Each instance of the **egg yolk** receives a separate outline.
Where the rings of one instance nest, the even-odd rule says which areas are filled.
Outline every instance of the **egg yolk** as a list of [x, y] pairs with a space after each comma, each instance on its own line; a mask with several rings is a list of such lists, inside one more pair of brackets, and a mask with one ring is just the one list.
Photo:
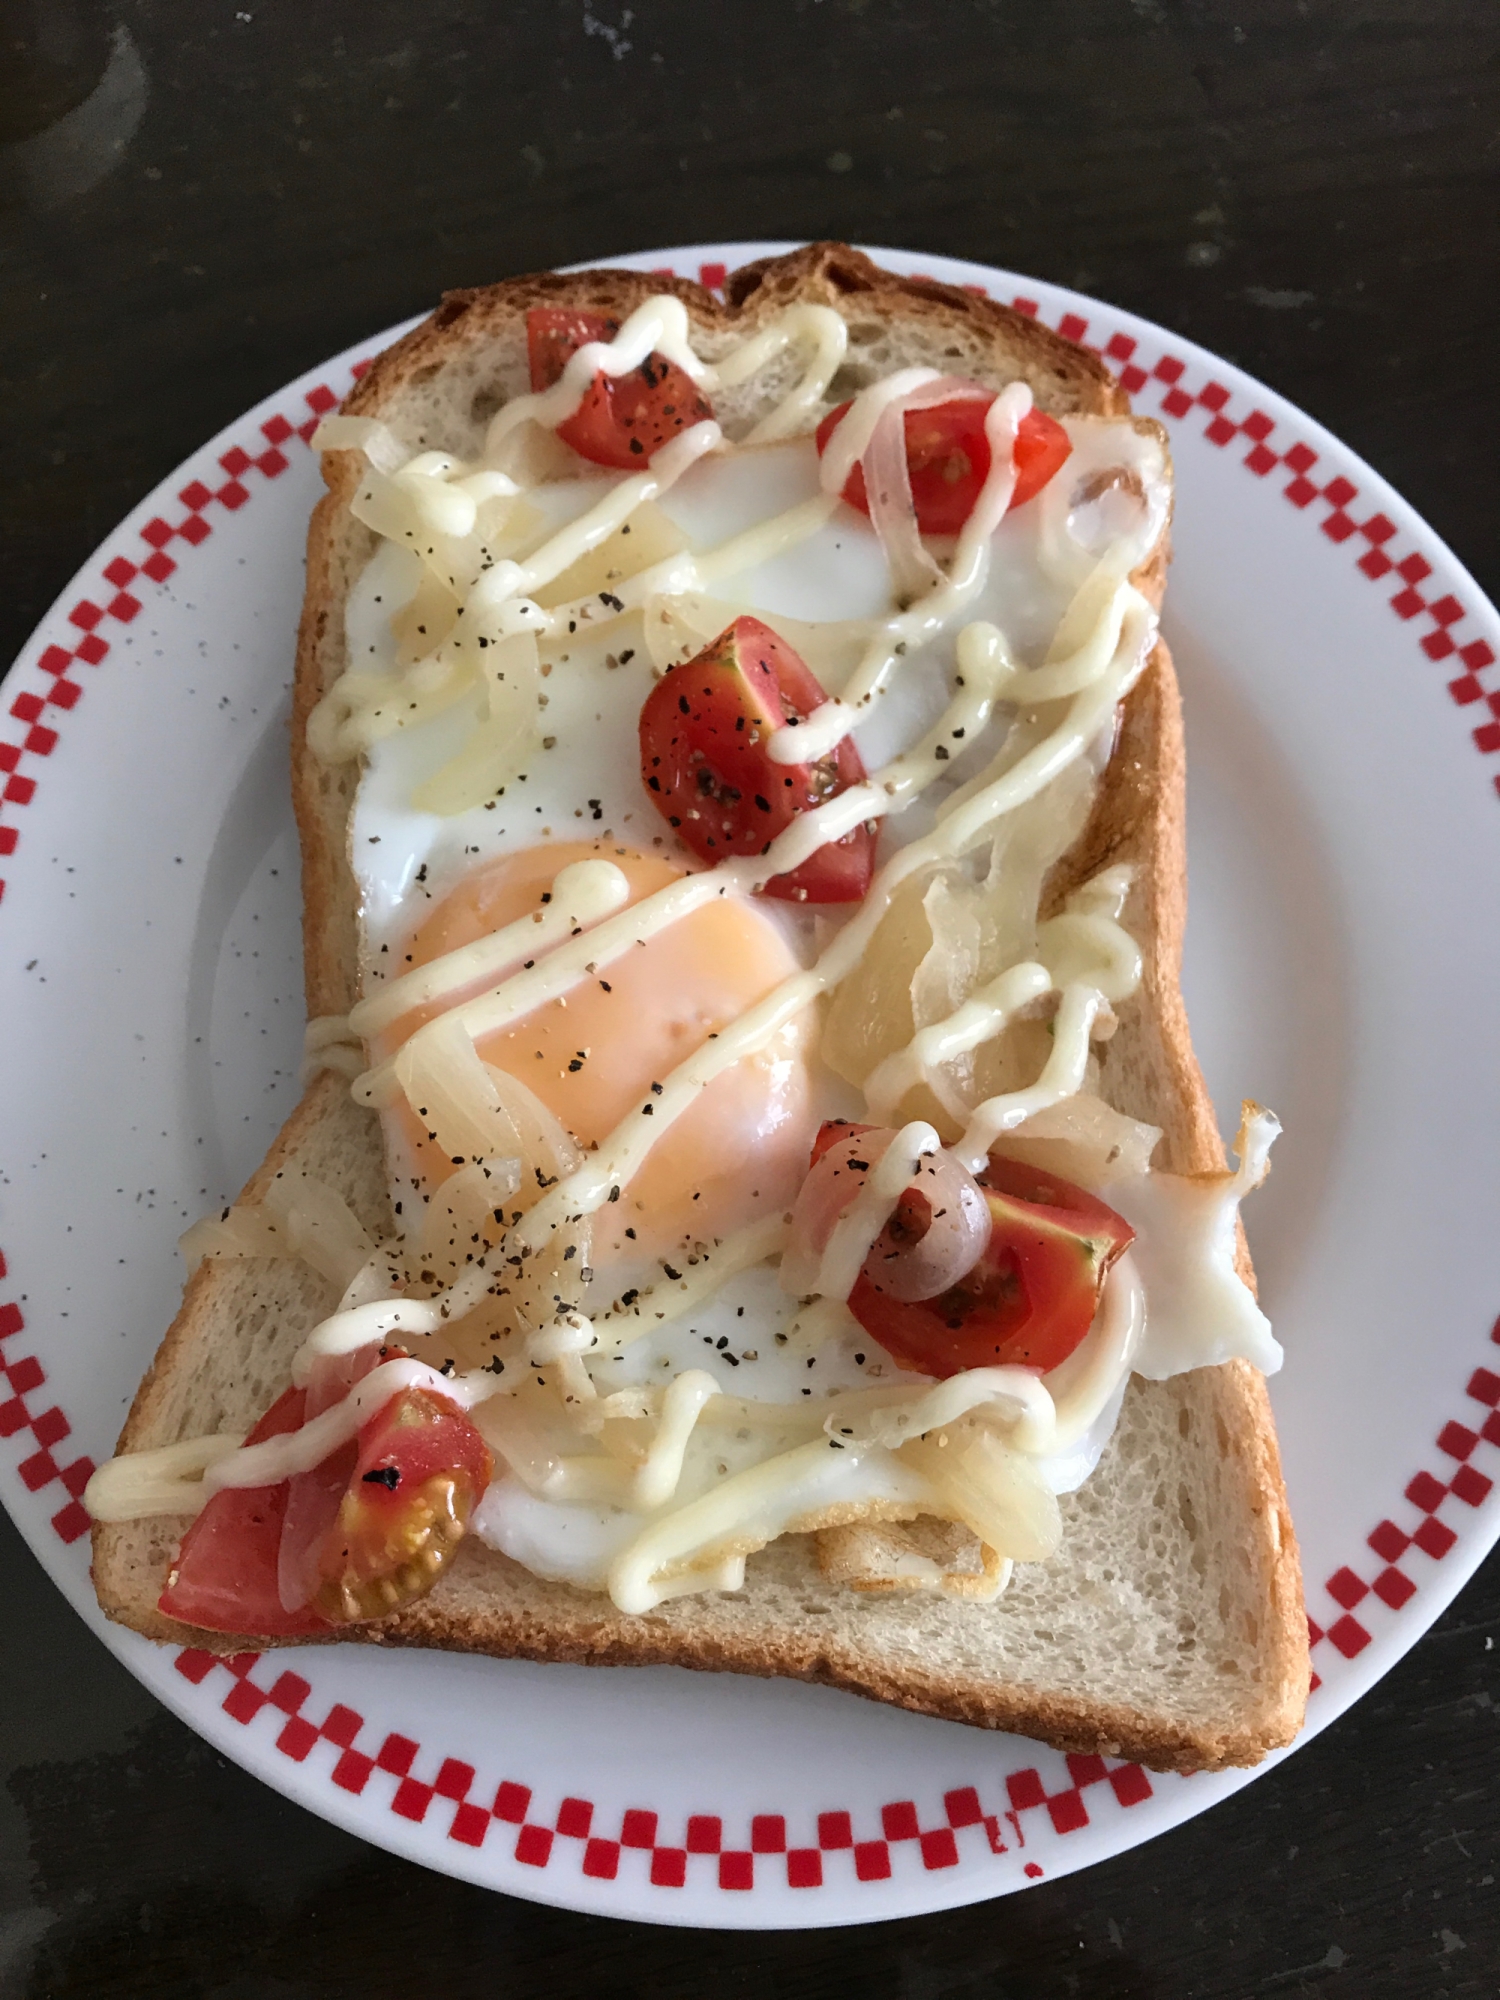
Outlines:
[[[637, 945], [561, 996], [476, 1042], [480, 1058], [523, 1082], [587, 1151], [600, 1143], [684, 1060], [798, 969], [798, 962], [774, 920], [744, 898], [725, 897], [694, 910]], [[790, 1206], [803, 1177], [816, 1125], [807, 1066], [811, 1018], [786, 1025], [765, 1047], [722, 1072], [664, 1132], [619, 1200], [595, 1214], [591, 1264], [605, 1290], [652, 1275], [647, 1267]], [[540, 910], [558, 872], [573, 861], [606, 858], [626, 875], [632, 904], [674, 882], [686, 872], [662, 859], [604, 843], [573, 842], [523, 850], [477, 867], [443, 898], [408, 943], [403, 968], [419, 966]], [[406, 1139], [434, 1184], [453, 1169], [407, 1114]], [[393, 1048], [436, 1009], [409, 1014], [385, 1043]]]

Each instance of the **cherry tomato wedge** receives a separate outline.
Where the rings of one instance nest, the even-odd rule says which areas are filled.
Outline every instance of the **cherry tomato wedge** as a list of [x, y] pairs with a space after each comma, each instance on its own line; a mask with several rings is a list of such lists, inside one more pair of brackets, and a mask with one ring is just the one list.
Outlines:
[[[712, 406], [683, 369], [654, 351], [636, 368], [618, 377], [597, 373], [576, 412], [557, 427], [556, 435], [589, 461], [617, 469], [640, 470], [660, 448], [684, 430], [713, 416]], [[586, 343], [612, 340], [621, 322], [600, 313], [536, 307], [527, 314], [528, 357], [533, 392], [548, 389], [559, 379], [571, 355]]]
[[[642, 776], [653, 803], [701, 861], [760, 855], [797, 815], [864, 781], [866, 772], [858, 751], [847, 736], [832, 754], [806, 766], [773, 764], [765, 741], [790, 718], [804, 718], [825, 701], [824, 690], [794, 650], [760, 620], [742, 615], [693, 659], [671, 669], [646, 698], [639, 724]], [[868, 890], [874, 867], [875, 831], [865, 822], [835, 843], [828, 843], [790, 873], [773, 878], [764, 893], [786, 901], [833, 903], [859, 901]]]
[[[158, 1605], [165, 1614], [205, 1629], [273, 1638], [314, 1636], [338, 1625], [386, 1615], [427, 1592], [461, 1539], [473, 1506], [489, 1481], [492, 1465], [487, 1447], [469, 1420], [448, 1398], [414, 1387], [392, 1395], [352, 1440], [318, 1468], [320, 1493], [342, 1469], [343, 1496], [330, 1512], [325, 1501], [316, 1531], [321, 1542], [314, 1555], [298, 1550], [298, 1569], [316, 1584], [309, 1602], [288, 1611], [278, 1582], [292, 1481], [257, 1489], [225, 1489], [212, 1497], [185, 1536]], [[251, 1444], [301, 1428], [306, 1411], [306, 1391], [290, 1388], [249, 1434]]]
[[480, 1434], [453, 1402], [428, 1390], [413, 1388], [392, 1397], [358, 1435], [358, 1458], [320, 1562], [324, 1580], [315, 1600], [316, 1607], [335, 1622], [353, 1622], [383, 1616], [426, 1594], [462, 1539], [474, 1506], [492, 1477], [492, 1458]]
[[[904, 415], [904, 429], [910, 482], [919, 531], [930, 536], [956, 535], [962, 530], [990, 472], [992, 453], [983, 425], [994, 395], [979, 394]], [[1017, 474], [1009, 509], [1023, 505], [1045, 486], [1069, 455], [1072, 447], [1063, 426], [1034, 407], [1019, 423], [1014, 454]], [[843, 488], [842, 498], [863, 513], [869, 512], [863, 469], [857, 462]], [[820, 457], [850, 404], [846, 402], [824, 417], [815, 434]]]
[[[993, 1156], [978, 1178], [991, 1214], [990, 1243], [972, 1271], [935, 1299], [907, 1304], [882, 1295], [862, 1273], [847, 1302], [857, 1321], [903, 1366], [940, 1378], [981, 1366], [1016, 1365], [1046, 1373], [1076, 1350], [1092, 1326], [1107, 1270], [1135, 1238], [1131, 1226], [1104, 1203], [1069, 1181], [1017, 1162]], [[917, 1237], [930, 1219], [919, 1194], [900, 1210], [900, 1226]], [[813, 1150], [814, 1163], [834, 1140], [871, 1128], [837, 1122], [824, 1125]]]
[[[278, 1558], [290, 1486], [283, 1484], [255, 1489], [224, 1489], [211, 1498], [185, 1535], [157, 1606], [164, 1614], [207, 1630], [271, 1637], [301, 1637], [329, 1630], [329, 1620], [309, 1606], [289, 1613], [282, 1604], [278, 1586]], [[274, 1403], [249, 1434], [251, 1444], [301, 1428], [304, 1416], [305, 1391], [290, 1388]]]
[[[294, 1609], [311, 1603], [322, 1583], [320, 1556], [336, 1518], [358, 1456], [358, 1440], [353, 1439], [311, 1471], [295, 1475], [288, 1484], [278, 1563], [278, 1586], [283, 1607]], [[314, 1361], [306, 1384], [303, 1422], [310, 1422], [339, 1401], [381, 1361], [394, 1357], [398, 1350], [371, 1344], [349, 1354], [320, 1356]]]

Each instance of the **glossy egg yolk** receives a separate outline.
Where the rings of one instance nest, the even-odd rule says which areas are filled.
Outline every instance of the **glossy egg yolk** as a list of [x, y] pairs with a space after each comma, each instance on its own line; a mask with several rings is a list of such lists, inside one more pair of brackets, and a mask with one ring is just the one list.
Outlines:
[[[586, 1151], [601, 1142], [686, 1058], [799, 968], [776, 921], [744, 898], [725, 897], [680, 918], [554, 1000], [476, 1043], [481, 1059], [525, 1082]], [[806, 1017], [783, 1028], [769, 1045], [720, 1074], [665, 1131], [620, 1200], [596, 1214], [591, 1261], [602, 1286], [639, 1282], [650, 1265], [789, 1206], [803, 1177], [815, 1125], [806, 1059], [811, 1023]], [[679, 879], [684, 871], [664, 860], [605, 843], [575, 842], [522, 850], [473, 869], [432, 911], [405, 947], [410, 966], [417, 967], [541, 909], [557, 873], [572, 861], [605, 858], [626, 874], [632, 904]], [[408, 1118], [407, 1138], [435, 1183], [452, 1168]], [[432, 1010], [410, 1014], [384, 1043], [399, 1044]]]

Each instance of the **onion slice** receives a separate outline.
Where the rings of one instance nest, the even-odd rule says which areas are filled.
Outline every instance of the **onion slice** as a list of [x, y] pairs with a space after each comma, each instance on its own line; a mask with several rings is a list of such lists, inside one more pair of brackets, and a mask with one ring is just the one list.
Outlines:
[[991, 399], [994, 393], [964, 378], [940, 375], [887, 404], [879, 416], [861, 461], [870, 519], [886, 551], [897, 601], [909, 603], [941, 581], [941, 568], [924, 545], [917, 522], [906, 447], [905, 416], [958, 400]]
[[[991, 1233], [988, 1205], [976, 1181], [948, 1150], [939, 1149], [917, 1156], [905, 1185], [890, 1192], [891, 1208], [879, 1216], [879, 1229], [860, 1265], [862, 1275], [886, 1295], [908, 1302], [936, 1296], [965, 1276], [982, 1255]], [[825, 1254], [840, 1223], [860, 1198], [898, 1135], [889, 1128], [874, 1128], [834, 1141], [812, 1168], [794, 1204], [790, 1237], [782, 1260], [780, 1283], [792, 1296], [807, 1297], [820, 1291]]]
[[945, 1149], [922, 1159], [915, 1175], [864, 1263], [863, 1274], [877, 1291], [900, 1302], [918, 1302], [939, 1296], [970, 1272], [990, 1241], [991, 1221], [988, 1205], [975, 1179], [955, 1156]]

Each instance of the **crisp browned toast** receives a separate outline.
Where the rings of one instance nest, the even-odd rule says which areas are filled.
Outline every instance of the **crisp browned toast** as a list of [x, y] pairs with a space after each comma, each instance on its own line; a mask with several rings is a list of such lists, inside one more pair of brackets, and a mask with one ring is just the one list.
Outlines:
[[[788, 1535], [750, 1560], [743, 1591], [675, 1600], [644, 1616], [623, 1615], [606, 1599], [538, 1578], [470, 1536], [428, 1598], [392, 1618], [346, 1631], [348, 1639], [600, 1664], [657, 1662], [823, 1681], [910, 1708], [1179, 1770], [1251, 1763], [1291, 1738], [1300, 1721], [1309, 1677], [1299, 1568], [1264, 1381], [1246, 1362], [1232, 1362], [1162, 1382], [1132, 1381], [1116, 1434], [1091, 1480], [1063, 1501], [1065, 1544], [1051, 1563], [1023, 1565], [997, 1601], [847, 1590], [821, 1568], [812, 1536]], [[705, 359], [794, 300], [831, 304], [849, 323], [850, 349], [830, 402], [903, 365], [931, 365], [996, 386], [1023, 377], [1043, 411], [1120, 417], [1129, 404], [1100, 361], [1021, 314], [956, 289], [894, 277], [844, 245], [822, 244], [730, 274], [724, 304], [694, 284], [618, 271], [529, 277], [447, 297], [433, 317], [382, 356], [349, 398], [348, 412], [380, 416], [405, 443], [474, 455], [494, 409], [528, 386], [524, 316], [538, 303], [625, 313], [666, 288], [683, 299]], [[1119, 1110], [1163, 1128], [1160, 1164], [1176, 1172], [1213, 1172], [1225, 1164], [1215, 1117], [1192, 1050], [1178, 982], [1186, 897], [1182, 736], [1177, 682], [1161, 643], [1124, 705], [1120, 737], [1083, 835], [1047, 885], [1050, 906], [1105, 863], [1131, 861], [1136, 876], [1123, 920], [1144, 951], [1144, 983], [1102, 1053], [1101, 1093]], [[308, 1014], [345, 1014], [356, 998], [357, 905], [345, 846], [357, 767], [319, 765], [306, 747], [306, 716], [346, 666], [342, 602], [376, 540], [348, 511], [359, 473], [352, 453], [326, 455], [328, 490], [312, 521], [292, 727], [294, 788], [303, 859]], [[118, 1449], [142, 1450], [210, 1430], [245, 1430], [285, 1384], [292, 1351], [335, 1302], [331, 1288], [299, 1262], [264, 1258], [203, 1263], [131, 1409]], [[393, 1229], [378, 1126], [336, 1075], [315, 1079], [244, 1198], [251, 1202], [278, 1166], [311, 1171], [337, 1188], [376, 1236]], [[94, 1528], [94, 1579], [105, 1612], [151, 1637], [232, 1653], [266, 1642], [177, 1626], [155, 1609], [182, 1520], [156, 1519]], [[761, 381], [715, 401], [731, 438], [777, 384]], [[1168, 556], [1164, 540], [1135, 582], [1159, 601]]]

